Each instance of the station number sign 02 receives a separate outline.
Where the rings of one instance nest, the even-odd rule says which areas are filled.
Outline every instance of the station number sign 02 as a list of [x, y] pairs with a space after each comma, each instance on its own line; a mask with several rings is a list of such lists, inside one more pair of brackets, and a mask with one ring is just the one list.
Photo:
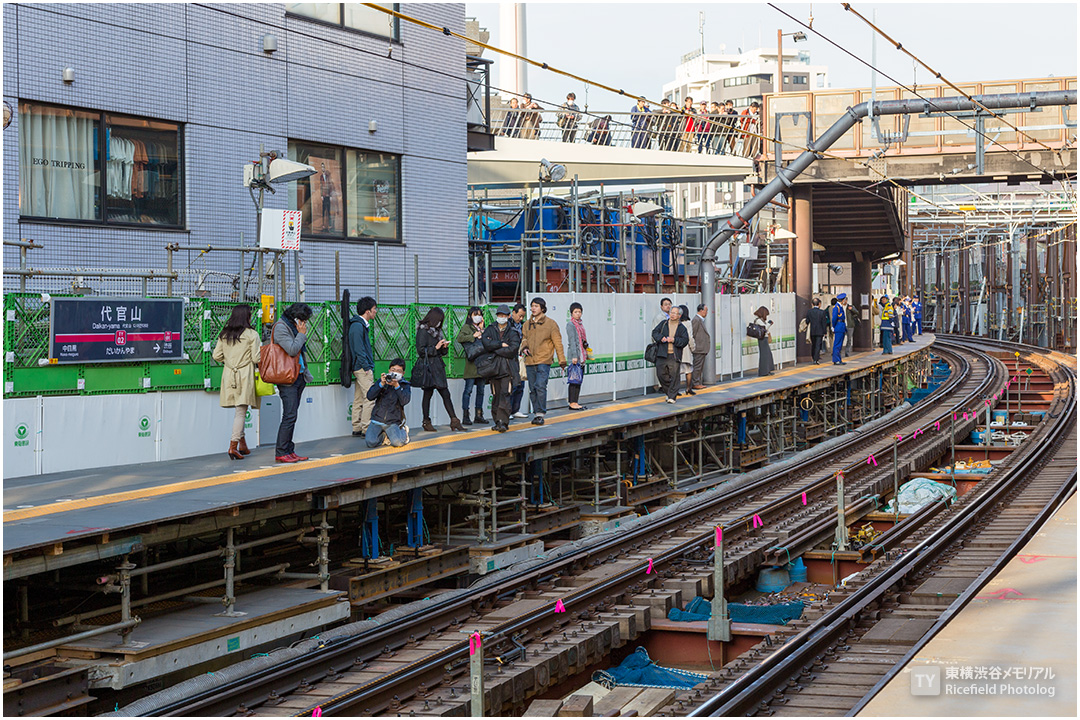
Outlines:
[[50, 364], [166, 361], [183, 360], [184, 303], [182, 299], [103, 298], [52, 298], [50, 318]]

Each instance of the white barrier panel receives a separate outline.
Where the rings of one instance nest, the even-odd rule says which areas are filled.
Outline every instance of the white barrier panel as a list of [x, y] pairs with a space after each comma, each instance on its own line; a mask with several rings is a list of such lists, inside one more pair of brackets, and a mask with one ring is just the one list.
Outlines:
[[[661, 300], [666, 297], [678, 305], [686, 305], [692, 318], [700, 301], [700, 294], [539, 293], [528, 295], [528, 304], [536, 297], [545, 298], [549, 319], [556, 321], [565, 346], [570, 304], [576, 302], [582, 305], [582, 319], [590, 345], [594, 352], [594, 361], [587, 366], [583, 394], [588, 395], [642, 391], [655, 384], [655, 369], [643, 361], [644, 348], [650, 341]], [[795, 341], [794, 294], [717, 295], [716, 314], [712, 321], [718, 375], [727, 376], [756, 370], [758, 363], [757, 341], [745, 335], [746, 325], [753, 320], [753, 311], [763, 305], [768, 307], [774, 324], [772, 329], [774, 362], [778, 364], [795, 362]], [[567, 393], [563, 370], [556, 367], [551, 370], [548, 392], [549, 401], [566, 399]]]
[[[160, 392], [151, 394], [56, 397], [43, 397], [41, 473], [49, 473], [107, 466], [152, 462], [157, 458], [157, 434], [159, 430]], [[207, 446], [198, 442], [202, 438], [192, 438], [191, 455], [205, 454]], [[4, 400], [6, 408], [11, 400]]]
[[18, 477], [39, 473], [38, 464], [40, 454], [41, 430], [41, 397], [4, 400], [3, 427], [4, 438], [3, 449], [3, 472], [5, 478]]
[[[160, 425], [159, 460], [177, 459], [220, 452], [224, 453], [228, 447], [235, 409], [220, 407], [219, 392], [160, 392], [162, 407]], [[245, 438], [251, 447], [257, 446], [259, 440], [258, 429], [259, 411], [249, 409], [245, 429]]]

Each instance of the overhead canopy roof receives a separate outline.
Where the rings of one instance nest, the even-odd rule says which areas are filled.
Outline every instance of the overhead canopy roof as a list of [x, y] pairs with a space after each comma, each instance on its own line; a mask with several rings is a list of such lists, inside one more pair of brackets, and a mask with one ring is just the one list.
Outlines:
[[518, 139], [497, 136], [494, 151], [468, 152], [468, 181], [471, 186], [481, 188], [519, 187], [536, 184], [541, 159], [566, 166], [568, 172], [564, 181], [554, 185], [569, 185], [576, 174], [580, 184], [630, 185], [644, 182], [659, 183], [718, 181], [723, 182], [739, 181], [752, 171], [752, 161], [740, 157], [606, 146]]
[[813, 242], [824, 247], [824, 253], [818, 259], [827, 262], [844, 262], [853, 260], [875, 260], [904, 250], [905, 242], [906, 209], [902, 194], [887, 186], [876, 184], [863, 187], [853, 185], [815, 184], [812, 188], [812, 224]]

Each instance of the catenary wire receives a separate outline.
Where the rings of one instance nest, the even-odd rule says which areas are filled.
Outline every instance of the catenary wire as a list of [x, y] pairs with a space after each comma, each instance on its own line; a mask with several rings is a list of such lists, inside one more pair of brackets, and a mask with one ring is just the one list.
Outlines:
[[[771, 7], [789, 19], [807, 29], [852, 58], [885, 77], [901, 88], [909, 92], [930, 105], [936, 107], [935, 99], [923, 96], [914, 88], [906, 85], [873, 65], [814, 28], [788, 13], [772, 3], [767, 3]], [[947, 111], [938, 109], [938, 111], [958, 122], [979, 135], [985, 140], [997, 145], [1044, 175], [1048, 175], [1058, 182], [1062, 182], [1057, 176], [1056, 171], [1045, 170], [1022, 156], [1017, 152], [1006, 147], [995, 139], [990, 137], [984, 132], [980, 132], [972, 125], [967, 124], [964, 120]], [[967, 99], [984, 108], [984, 106], [967, 94], [957, 90]]]
[[[652, 104], [659, 104], [640, 95], [633, 94], [552, 66], [545, 62], [540, 62], [518, 54], [480, 41], [449, 29], [373, 3], [364, 3], [364, 6], [451, 37], [456, 37], [478, 46], [520, 61], [541, 69], [623, 96], [634, 98], [641, 97]], [[918, 198], [944, 211], [960, 215], [965, 214], [938, 206], [860, 159], [844, 157], [821, 150], [812, 150], [807, 146], [786, 142], [746, 130], [739, 130], [742, 134], [787, 147], [798, 149], [807, 152], [814, 152], [819, 156], [847, 161], [859, 165], [880, 176], [881, 181], [888, 182]], [[690, 117], [695, 117], [676, 108], [674, 114]]]

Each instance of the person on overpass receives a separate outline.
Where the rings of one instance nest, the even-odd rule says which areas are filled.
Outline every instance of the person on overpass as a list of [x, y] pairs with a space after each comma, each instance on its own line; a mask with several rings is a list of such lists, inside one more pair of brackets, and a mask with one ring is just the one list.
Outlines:
[[819, 364], [821, 352], [825, 337], [829, 330], [829, 316], [821, 307], [821, 299], [815, 297], [812, 302], [813, 306], [808, 312], [806, 318], [809, 329], [812, 359], [814, 364]]
[[576, 104], [576, 94], [570, 91], [566, 98], [566, 102], [560, 107], [564, 112], [558, 114], [557, 119], [557, 124], [562, 130], [562, 141], [568, 143], [573, 143], [575, 139], [577, 126], [581, 116], [580, 109]]
[[631, 147], [635, 149], [648, 149], [650, 144], [650, 136], [649, 132], [652, 124], [652, 113], [644, 98], [638, 98], [637, 103], [631, 111]]
[[840, 365], [845, 364], [842, 359], [841, 354], [847, 329], [846, 320], [846, 312], [847, 298], [846, 293], [841, 293], [836, 297], [837, 303], [832, 307], [831, 322], [834, 337], [833, 341], [832, 358], [834, 365]]
[[405, 361], [399, 358], [392, 360], [387, 373], [381, 375], [380, 380], [369, 388], [367, 397], [375, 403], [365, 440], [368, 447], [373, 448], [380, 446], [387, 442], [394, 447], [401, 447], [409, 443], [409, 433], [405, 418], [404, 407], [411, 401], [411, 390], [410, 383], [404, 379]]

